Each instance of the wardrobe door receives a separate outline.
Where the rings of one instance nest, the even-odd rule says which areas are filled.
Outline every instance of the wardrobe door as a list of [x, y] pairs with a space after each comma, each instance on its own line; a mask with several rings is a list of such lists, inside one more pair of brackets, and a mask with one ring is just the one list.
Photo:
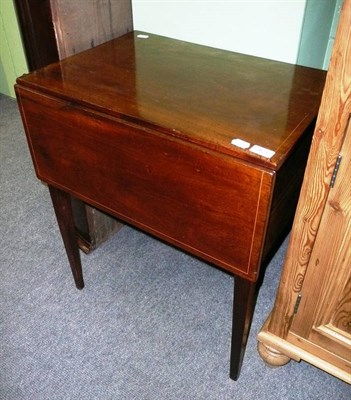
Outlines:
[[300, 294], [300, 302], [288, 335], [288, 340], [293, 343], [327, 361], [339, 368], [351, 372], [351, 232], [351, 127], [350, 116], [345, 134], [345, 139], [339, 155], [340, 166], [336, 175], [335, 182], [330, 189], [325, 207]]

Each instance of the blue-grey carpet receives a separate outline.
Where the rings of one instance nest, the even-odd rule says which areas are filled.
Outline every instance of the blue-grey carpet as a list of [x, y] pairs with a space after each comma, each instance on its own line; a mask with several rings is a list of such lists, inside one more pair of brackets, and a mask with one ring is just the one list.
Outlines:
[[82, 256], [86, 287], [82, 292], [75, 288], [54, 216], [47, 188], [36, 179], [15, 100], [1, 96], [0, 101], [0, 339], [0, 400], [85, 400], [132, 399], [149, 400], [300, 399], [337, 400], [350, 399], [351, 390], [347, 384], [308, 364], [292, 362], [278, 369], [270, 369], [262, 361], [256, 350], [257, 334], [273, 304], [287, 242], [283, 244], [269, 266], [259, 296], [240, 379], [236, 382], [229, 379], [229, 363], [233, 286], [233, 277], [127, 226], [91, 254]]

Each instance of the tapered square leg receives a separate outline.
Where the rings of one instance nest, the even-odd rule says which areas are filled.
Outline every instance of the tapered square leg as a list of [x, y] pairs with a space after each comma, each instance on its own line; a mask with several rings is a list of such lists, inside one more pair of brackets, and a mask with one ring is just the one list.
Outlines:
[[78, 289], [82, 289], [84, 285], [81, 262], [76, 232], [71, 203], [71, 196], [67, 193], [50, 185], [49, 184], [49, 189], [58, 224], [72, 272], [74, 278], [75, 284]]
[[233, 309], [232, 332], [230, 368], [230, 378], [234, 380], [238, 379], [240, 372], [250, 328], [257, 295], [257, 284], [239, 277], [235, 277], [234, 284], [234, 300]]

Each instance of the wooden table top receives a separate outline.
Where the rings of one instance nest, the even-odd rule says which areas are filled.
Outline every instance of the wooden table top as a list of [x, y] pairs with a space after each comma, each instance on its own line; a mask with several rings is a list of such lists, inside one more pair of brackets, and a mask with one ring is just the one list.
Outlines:
[[[104, 113], [142, 127], [146, 131], [150, 128], [176, 137], [274, 169], [280, 167], [306, 128], [317, 115], [325, 79], [324, 71], [294, 65], [212, 48], [150, 34], [133, 32], [19, 78], [17, 82], [22, 85]], [[259, 155], [251, 151], [254, 144], [273, 152]], [[232, 143], [232, 139], [239, 139], [249, 144], [247, 149], [240, 148], [241, 142]]]

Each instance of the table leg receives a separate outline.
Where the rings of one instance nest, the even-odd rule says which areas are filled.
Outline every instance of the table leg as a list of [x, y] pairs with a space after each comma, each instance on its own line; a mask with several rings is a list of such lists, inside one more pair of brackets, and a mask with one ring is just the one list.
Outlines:
[[230, 368], [230, 378], [234, 380], [238, 379], [240, 372], [243, 358], [250, 329], [254, 309], [256, 301], [257, 290], [256, 289], [256, 283], [239, 277], [234, 277], [234, 300], [233, 309], [232, 332]]
[[71, 196], [67, 193], [50, 185], [49, 184], [49, 189], [58, 224], [64, 244], [76, 286], [78, 289], [82, 289], [84, 285], [80, 256], [76, 232], [71, 203]]

